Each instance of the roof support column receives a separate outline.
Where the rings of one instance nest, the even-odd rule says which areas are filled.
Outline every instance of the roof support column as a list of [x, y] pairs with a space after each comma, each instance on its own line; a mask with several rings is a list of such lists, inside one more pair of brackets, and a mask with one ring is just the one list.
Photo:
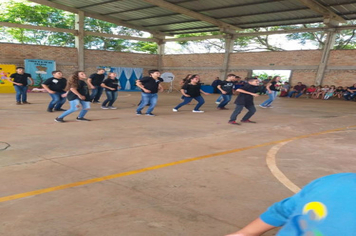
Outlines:
[[157, 37], [158, 41], [157, 43], [158, 47], [158, 68], [156, 68], [160, 71], [162, 70], [163, 62], [163, 57], [165, 54], [165, 44], [164, 37]]
[[335, 43], [336, 35], [335, 30], [327, 32], [327, 35], [323, 50], [320, 64], [319, 65], [315, 81], [316, 86], [317, 85], [321, 85], [323, 81], [323, 79], [327, 65], [330, 53], [330, 51], [333, 47]]
[[220, 78], [224, 80], [226, 77], [229, 69], [230, 55], [233, 51], [234, 42], [234, 38], [232, 34], [228, 34], [224, 36], [225, 40], [225, 51], [223, 64], [222, 69], [220, 74]]
[[75, 46], [77, 49], [78, 66], [78, 70], [83, 70], [83, 72], [85, 68], [84, 53], [84, 13], [83, 11], [79, 11], [76, 15], [75, 13], [75, 29], [76, 29], [78, 33], [75, 36]]

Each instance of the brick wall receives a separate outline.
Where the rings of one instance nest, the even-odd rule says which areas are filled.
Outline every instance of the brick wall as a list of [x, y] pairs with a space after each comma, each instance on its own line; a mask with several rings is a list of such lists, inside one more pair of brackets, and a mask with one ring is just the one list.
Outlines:
[[[238, 53], [230, 54], [229, 73], [235, 73], [243, 78], [247, 76], [251, 70], [263, 69], [274, 70], [292, 70], [291, 83], [294, 84], [299, 81], [304, 83], [310, 85], [315, 83], [315, 77], [322, 53], [320, 50], [306, 50], [302, 51], [264, 52]], [[78, 69], [77, 64], [76, 48], [26, 45], [5, 43], [0, 43], [0, 64], [10, 64], [23, 65], [24, 59], [42, 59], [55, 60], [57, 64], [57, 69], [62, 70], [65, 76]], [[209, 54], [169, 55], [162, 56], [162, 72], [168, 71], [173, 73], [175, 76], [174, 86], [179, 88], [179, 81], [188, 74], [199, 74], [205, 84], [209, 84], [213, 81], [215, 77], [220, 76], [224, 59], [224, 54], [220, 53], [213, 53]], [[127, 53], [95, 50], [85, 50], [85, 72], [89, 74], [96, 71], [97, 66], [134, 67], [143, 68], [145, 76], [149, 69], [153, 69], [158, 67], [158, 56], [156, 55]], [[335, 50], [331, 51], [327, 70], [322, 84], [347, 86], [356, 83], [354, 61], [356, 54], [356, 50]]]

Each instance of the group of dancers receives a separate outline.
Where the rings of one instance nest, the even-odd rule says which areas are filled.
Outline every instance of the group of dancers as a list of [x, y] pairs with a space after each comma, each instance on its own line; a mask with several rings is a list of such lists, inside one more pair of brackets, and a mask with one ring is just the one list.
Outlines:
[[[87, 78], [85, 71], [76, 71], [67, 79], [63, 78], [62, 72], [58, 70], [52, 72], [52, 77], [43, 82], [42, 86], [48, 93], [52, 100], [48, 104], [47, 111], [50, 112], [62, 111], [63, 113], [56, 117], [54, 121], [63, 123], [65, 117], [80, 109], [79, 115], [76, 118], [77, 121], [91, 121], [85, 117], [92, 103], [100, 103], [99, 100], [103, 91], [105, 91], [107, 98], [101, 105], [101, 109], [118, 109], [112, 105], [118, 98], [119, 82], [115, 73], [110, 72], [105, 79], [105, 70], [101, 68]], [[239, 94], [235, 101], [236, 106], [228, 122], [230, 124], [241, 124], [236, 121], [238, 115], [245, 106], [249, 112], [242, 118], [241, 122], [256, 123], [250, 120], [251, 116], [256, 112], [253, 102], [253, 97], [259, 96], [256, 92], [259, 82], [256, 78], [248, 78], [243, 86], [237, 90], [233, 88], [240, 77], [233, 74], [228, 74], [226, 80], [221, 83], [218, 87], [221, 92], [221, 100], [217, 107], [218, 110], [227, 110], [226, 105], [232, 100], [232, 95], [236, 92]], [[136, 86], [141, 89], [141, 101], [136, 110], [136, 115], [143, 115], [142, 111], [147, 105], [148, 107], [145, 113], [146, 116], [154, 116], [153, 111], [157, 103], [158, 97], [158, 93], [164, 90], [161, 84], [163, 81], [160, 77], [161, 74], [159, 70], [149, 70], [148, 75], [136, 81]], [[188, 75], [181, 83], [182, 102], [173, 108], [173, 112], [178, 112], [180, 108], [188, 104], [194, 99], [197, 103], [192, 111], [194, 113], [204, 113], [200, 108], [205, 102], [202, 95], [211, 95], [201, 89], [200, 76], [197, 74]], [[24, 68], [18, 66], [17, 73], [10, 76], [9, 80], [14, 84], [17, 94], [16, 93], [17, 104], [21, 104], [21, 95], [23, 104], [28, 104], [26, 96], [23, 96], [23, 91], [27, 91], [27, 82], [31, 75], [24, 73]], [[67, 99], [71, 108], [67, 110], [61, 108]], [[16, 87], [24, 87], [19, 89]]]

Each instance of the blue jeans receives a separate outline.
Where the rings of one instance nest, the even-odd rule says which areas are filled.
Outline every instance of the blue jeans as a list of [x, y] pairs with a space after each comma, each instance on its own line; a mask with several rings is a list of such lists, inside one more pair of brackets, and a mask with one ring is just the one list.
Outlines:
[[148, 93], [143, 93], [142, 91], [141, 96], [141, 102], [136, 111], [139, 113], [147, 104], [150, 104], [149, 108], [147, 109], [146, 114], [152, 113], [157, 103], [158, 98], [158, 94], [156, 93], [152, 94]]
[[106, 90], [105, 91], [107, 98], [102, 104], [102, 106], [106, 106], [108, 103], [108, 106], [112, 106], [113, 104], [117, 99], [118, 95], [118, 91]]
[[259, 105], [263, 106], [267, 106], [269, 105], [276, 99], [277, 95], [277, 91], [271, 91], [271, 92], [270, 94], [267, 90], [267, 93], [269, 97], [267, 100], [266, 100], [261, 104]]
[[61, 109], [62, 106], [65, 102], [66, 100], [67, 99], [60, 96], [65, 93], [61, 92], [57, 92], [54, 94], [49, 93], [49, 94], [52, 99], [48, 106], [48, 109], [53, 109], [53, 107], [56, 111], [57, 110]]
[[19, 102], [26, 102], [27, 100], [27, 90], [28, 86], [24, 86], [14, 85], [14, 86], [16, 93], [16, 101]]
[[221, 95], [223, 100], [223, 102], [222, 100], [218, 106], [218, 108], [223, 108], [231, 101], [232, 97], [232, 95], [223, 94]]
[[177, 107], [173, 108], [178, 110], [181, 107], [191, 102], [193, 98], [194, 99], [199, 103], [195, 106], [194, 110], [198, 111], [199, 109], [205, 102], [204, 98], [201, 96], [197, 96], [199, 97], [193, 97], [195, 98], [189, 97], [184, 97], [184, 101], [176, 106]]
[[70, 107], [71, 108], [61, 114], [58, 118], [63, 118], [76, 111], [79, 109], [80, 105], [82, 106], [82, 110], [80, 112], [78, 116], [79, 118], [83, 118], [90, 108], [90, 103], [89, 101], [85, 101], [77, 99], [71, 101], [69, 101]]
[[233, 112], [230, 118], [230, 121], [236, 121], [237, 117], [241, 112], [244, 107], [246, 107], [248, 109], [248, 113], [242, 118], [243, 121], [248, 120], [253, 116], [256, 111], [256, 109], [254, 105], [244, 106], [246, 105], [238, 105], [236, 104], [235, 110]]
[[303, 93], [304, 92], [296, 91], [291, 91], [288, 93], [288, 97], [292, 97], [294, 93], [299, 93], [294, 97], [296, 98], [300, 97]]
[[101, 96], [103, 91], [103, 86], [102, 88], [99, 84], [99, 86], [93, 86], [96, 88], [92, 89], [92, 92], [90, 97], [90, 100], [94, 102], [98, 102]]
[[221, 102], [221, 101], [223, 98], [221, 94], [217, 99], [216, 102]]
[[347, 92], [344, 96], [345, 100], [353, 100], [356, 95], [356, 92], [350, 93], [352, 92]]

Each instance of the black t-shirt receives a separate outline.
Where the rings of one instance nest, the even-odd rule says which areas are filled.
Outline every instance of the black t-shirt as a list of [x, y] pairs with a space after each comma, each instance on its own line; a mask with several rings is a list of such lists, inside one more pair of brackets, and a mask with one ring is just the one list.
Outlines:
[[66, 86], [67, 82], [67, 80], [65, 78], [57, 79], [53, 77], [52, 77], [48, 79], [43, 83], [43, 84], [48, 86], [50, 90], [57, 92], [63, 93], [65, 92], [64, 90]]
[[[80, 79], [78, 85], [77, 90], [81, 95], [85, 96], [85, 101], [90, 101], [90, 98], [89, 91], [87, 83], [81, 80]], [[74, 94], [70, 89], [67, 95], [67, 99], [70, 101], [77, 99], [79, 99], [80, 100], [76, 94]]]
[[[15, 73], [10, 75], [10, 79], [11, 78], [15, 79], [13, 81], [17, 83], [21, 83], [23, 86], [27, 86], [28, 84], [28, 78], [32, 78], [30, 74], [26, 73], [22, 74]], [[14, 83], [13, 85], [15, 85]]]
[[186, 94], [190, 95], [191, 98], [192, 96], [192, 98], [201, 96], [200, 90], [201, 88], [201, 84], [198, 83], [197, 85], [189, 84], [184, 84], [182, 87], [182, 89], [184, 89]]
[[112, 79], [108, 78], [104, 80], [103, 83], [107, 86], [111, 88], [113, 88], [116, 90], [110, 90], [106, 88], [105, 89], [105, 90], [110, 91], [116, 91], [118, 90], [119, 80], [116, 78]]
[[356, 90], [356, 87], [354, 86], [352, 86], [347, 88], [350, 90]]
[[270, 90], [275, 91], [279, 91], [279, 88], [276, 87], [277, 82], [276, 81], [272, 81], [274, 82], [271, 82], [271, 86], [270, 87], [269, 86]]
[[[253, 100], [253, 96], [249, 94], [241, 93], [240, 91], [240, 93], [236, 99], [234, 103], [238, 105], [243, 105], [247, 106], [254, 105]], [[253, 93], [255, 93], [258, 86], [254, 86], [248, 83], [247, 83], [240, 89]]]
[[[144, 87], [146, 89], [151, 91], [150, 94], [153, 94], [158, 92], [159, 83], [162, 82], [160, 78], [157, 80], [154, 79], [151, 77], [146, 76], [148, 77], [144, 77], [140, 79], [140, 81]], [[144, 92], [143, 89], [142, 92]]]
[[88, 77], [92, 80], [91, 82], [93, 86], [100, 86], [103, 81], [105, 77], [105, 75], [103, 74], [99, 74], [95, 73], [91, 75]]
[[222, 81], [220, 85], [222, 90], [226, 91], [228, 93], [225, 95], [232, 95], [233, 88], [235, 84], [234, 82], [230, 81]]

